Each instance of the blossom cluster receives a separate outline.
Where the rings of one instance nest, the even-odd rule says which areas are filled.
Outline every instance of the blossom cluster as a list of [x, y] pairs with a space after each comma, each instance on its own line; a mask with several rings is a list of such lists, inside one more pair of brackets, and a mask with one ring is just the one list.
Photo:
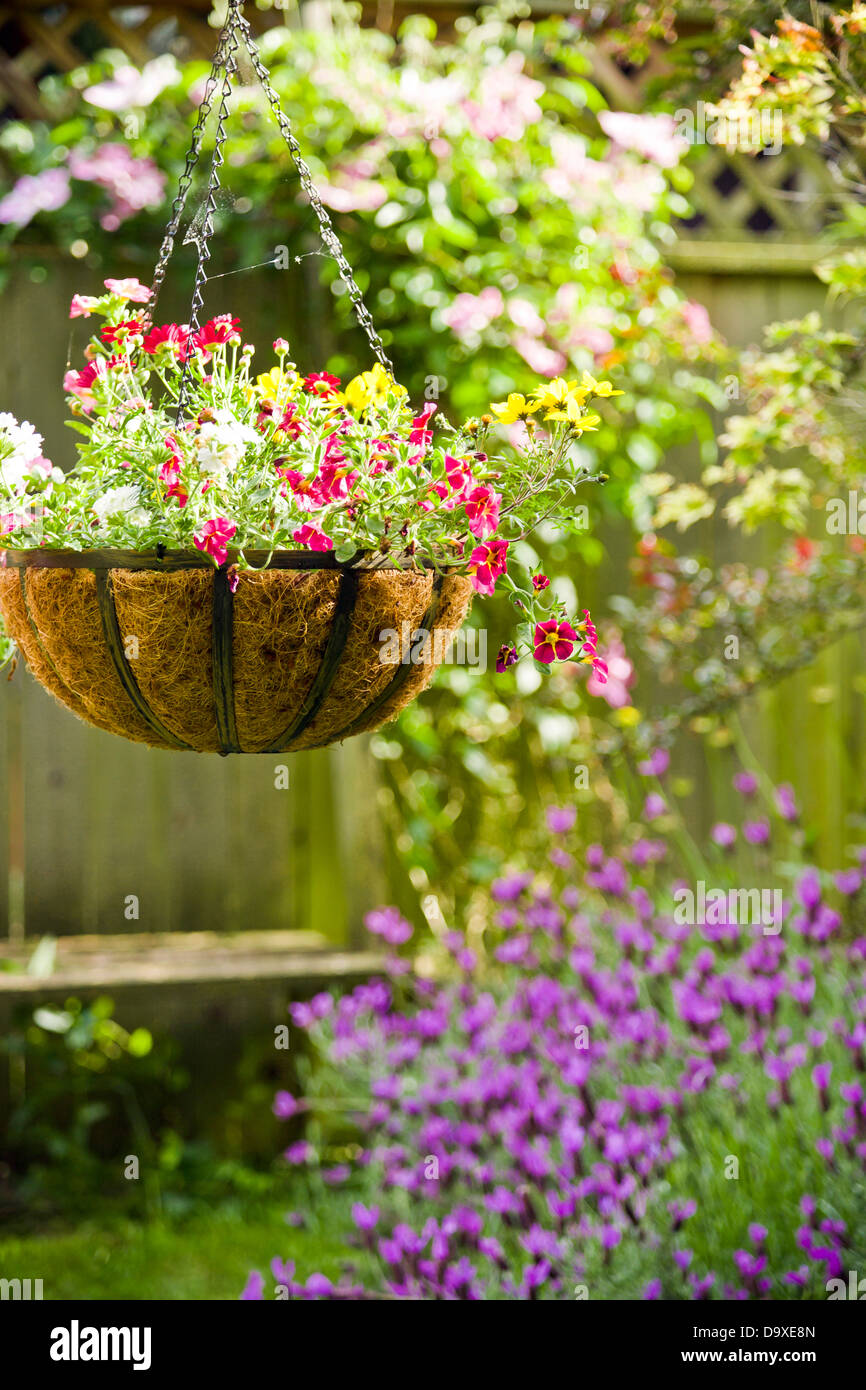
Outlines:
[[[340, 1096], [368, 1097], [356, 1114], [361, 1146], [354, 1173], [300, 1137], [286, 1149], [286, 1161], [354, 1194], [353, 1268], [336, 1282], [318, 1272], [305, 1279], [280, 1258], [271, 1266], [278, 1296], [296, 1298], [554, 1299], [596, 1297], [690, 1299], [825, 1298], [864, 1256], [863, 1199], [866, 1165], [866, 937], [856, 935], [866, 880], [866, 850], [835, 877], [799, 861], [770, 934], [722, 908], [702, 925], [681, 925], [671, 908], [677, 881], [671, 846], [654, 826], [616, 854], [590, 844], [580, 864], [569, 842], [576, 819], [574, 806], [549, 810], [550, 860], [536, 870], [510, 873], [491, 884], [488, 922], [481, 936], [448, 931], [441, 940], [451, 962], [433, 978], [413, 979], [402, 955], [412, 930], [395, 908], [380, 909], [367, 922], [389, 956], [389, 975], [336, 1000], [326, 993], [291, 1008], [295, 1025], [309, 1031], [324, 1056], [306, 1096], [279, 1093], [274, 1113], [296, 1125], [310, 1114], [321, 1118]], [[735, 778], [748, 816], [743, 835], [755, 846], [791, 833], [799, 814], [790, 788], [779, 788], [765, 817], [756, 818], [757, 779], [744, 771]], [[707, 853], [722, 882], [738, 831], [719, 826]], [[646, 779], [666, 775], [668, 756], [659, 749], [639, 770]], [[254, 1271], [243, 1296], [266, 1297], [264, 1277]], [[767, 827], [758, 839], [748, 829], [759, 818]]]
[[[366, 560], [409, 568], [420, 561], [463, 569], [480, 595], [492, 595], [501, 581], [522, 615], [520, 643], [500, 652], [499, 670], [506, 670], [523, 648], [546, 667], [556, 660], [578, 660], [605, 679], [590, 614], [569, 620], [544, 574], [521, 579], [509, 548], [544, 518], [569, 531], [576, 487], [593, 479], [576, 443], [602, 423], [591, 403], [622, 393], [590, 375], [541, 383], [529, 397], [513, 395], [491, 406], [490, 413], [455, 428], [439, 416], [435, 400], [413, 411], [406, 392], [380, 363], [345, 383], [324, 370], [303, 375], [289, 358], [289, 344], [278, 338], [273, 363], [259, 375], [253, 370], [254, 345], [244, 342], [237, 317], [223, 313], [195, 329], [176, 323], [153, 325], [148, 313], [149, 290], [136, 280], [107, 279], [102, 296], [74, 295], [69, 317], [101, 322], [85, 349], [85, 365], [67, 370], [64, 383], [79, 441], [77, 465], [66, 479], [19, 440], [32, 428], [10, 421], [0, 431], [11, 452], [1, 475], [7, 545], [87, 549], [110, 546], [136, 549], [196, 547], [217, 565], [247, 562], [244, 551], [286, 549], [334, 552], [338, 562]], [[498, 427], [514, 427], [506, 447], [495, 436]]]

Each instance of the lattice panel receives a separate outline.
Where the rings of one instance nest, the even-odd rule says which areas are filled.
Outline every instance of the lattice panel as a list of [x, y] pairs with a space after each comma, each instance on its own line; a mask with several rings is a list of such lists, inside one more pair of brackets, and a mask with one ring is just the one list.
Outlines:
[[[831, 174], [822, 160], [811, 151], [789, 148], [777, 154], [753, 156], [730, 152], [718, 146], [695, 145], [688, 157], [696, 181], [690, 197], [697, 214], [678, 225], [679, 236], [725, 242], [767, 237], [800, 243], [817, 238], [829, 222], [830, 208], [837, 198]], [[593, 78], [613, 108], [640, 112], [645, 104], [643, 95], [648, 86], [666, 74], [665, 52], [658, 47], [641, 69], [623, 67], [602, 40], [594, 46], [592, 56]]]
[[[43, 0], [21, 0], [13, 7], [0, 4], [0, 102], [5, 116], [44, 120], [47, 115], [40, 97], [38, 84], [45, 75], [71, 70], [92, 59], [100, 50], [108, 47], [123, 50], [134, 65], [142, 66], [158, 53], [171, 52], [181, 61], [196, 58], [210, 59], [215, 45], [215, 32], [206, 21], [211, 8], [209, 0], [201, 0], [122, 7], [100, 0], [79, 0], [72, 4], [45, 4]], [[262, 12], [250, 5], [248, 19], [257, 33], [283, 20], [279, 12]]]

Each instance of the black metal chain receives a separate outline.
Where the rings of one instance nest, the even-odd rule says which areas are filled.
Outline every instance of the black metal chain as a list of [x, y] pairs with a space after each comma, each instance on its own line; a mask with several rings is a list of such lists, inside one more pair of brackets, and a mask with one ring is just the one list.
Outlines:
[[[232, 0], [224, 32], [223, 59], [224, 72], [208, 186], [204, 209], [204, 217], [200, 235], [196, 238], [199, 248], [188, 328], [189, 338], [199, 330], [204, 288], [207, 281], [207, 264], [210, 258], [210, 240], [213, 234], [217, 192], [220, 186], [219, 172], [224, 160], [223, 148], [225, 143], [231, 80], [237, 69], [236, 54], [239, 42], [238, 25], [242, 0]], [[192, 348], [188, 345], [185, 353], [177, 404], [175, 424], [180, 425], [188, 392]]]
[[366, 306], [329, 215], [315, 186], [310, 169], [303, 157], [299, 144], [270, 79], [270, 75], [252, 35], [248, 22], [241, 12], [239, 16], [239, 27], [251, 60], [297, 170], [302, 186], [306, 192], [318, 220], [322, 241], [335, 260], [350, 297], [359, 323], [365, 332], [372, 350], [378, 361], [394, 376], [394, 368], [385, 352], [384, 346]]
[[[364, 330], [375, 357], [392, 376], [395, 372], [355, 279], [329, 215], [314, 184], [313, 178], [260, 54], [243, 11], [243, 0], [229, 0], [227, 15], [219, 39], [172, 210], [153, 277], [151, 292], [145, 311], [145, 325], [150, 325], [179, 228], [201, 150], [205, 128], [212, 109], [215, 90], [222, 72], [222, 89], [202, 229], [196, 239], [199, 249], [189, 321], [189, 334], [198, 330], [213, 231], [220, 169], [223, 164], [231, 80], [237, 71], [237, 49], [242, 39], [292, 158], [302, 186], [317, 217], [322, 242], [333, 257], [344, 281], [359, 324]], [[188, 391], [190, 354], [186, 354], [177, 403], [176, 424], [180, 424]]]
[[192, 182], [192, 177], [200, 156], [204, 133], [212, 108], [213, 95], [219, 76], [225, 65], [225, 48], [237, 19], [237, 13], [232, 14], [231, 10], [239, 11], [237, 0], [233, 0], [226, 24], [221, 32], [199, 109], [183, 171], [172, 207], [171, 217], [165, 231], [153, 277], [150, 295], [145, 311], [145, 324], [151, 326], [160, 291], [162, 287]]

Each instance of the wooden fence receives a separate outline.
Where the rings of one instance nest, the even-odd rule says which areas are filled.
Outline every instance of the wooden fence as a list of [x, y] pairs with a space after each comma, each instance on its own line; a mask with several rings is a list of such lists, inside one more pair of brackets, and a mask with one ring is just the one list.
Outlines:
[[[277, 788], [277, 758], [218, 758], [145, 749], [78, 723], [20, 670], [0, 688], [0, 937], [8, 924], [9, 937], [100, 932], [309, 928], [336, 943], [354, 942], [362, 912], [382, 895], [384, 849], [377, 819], [375, 765], [364, 739], [339, 749], [292, 756], [288, 791]], [[769, 320], [795, 316], [821, 303], [824, 294], [812, 274], [826, 188], [821, 171], [783, 155], [766, 170], [713, 149], [698, 166], [699, 217], [683, 231], [673, 257], [685, 288], [708, 307], [714, 323], [735, 343], [753, 341]], [[28, 118], [40, 116], [36, 81], [48, 66], [68, 69], [106, 41], [141, 62], [166, 43], [166, 24], [172, 25], [182, 54], [211, 47], [204, 3], [119, 10], [101, 3], [49, 7], [29, 0], [14, 11], [13, 42], [0, 58], [0, 84], [9, 106]], [[785, 718], [761, 722], [760, 738], [772, 751], [778, 775], [806, 777], [810, 794], [826, 807], [828, 836], [841, 837], [845, 814], [861, 804], [856, 763], [843, 760], [845, 744], [859, 738], [859, 711], [851, 669], [860, 654], [849, 648], [824, 658], [816, 676], [787, 684]], [[3, 294], [0, 363], [4, 406], [41, 424], [51, 456], [63, 457], [62, 400], [44, 385], [60, 380], [70, 333], [64, 310], [75, 284], [75, 267], [60, 266], [48, 294], [18, 275]], [[596, 75], [617, 107], [640, 109], [640, 81], [622, 71], [599, 49]], [[803, 767], [802, 747], [830, 734], [838, 752], [829, 763], [814, 758]], [[246, 312], [270, 328], [267, 285]], [[832, 708], [813, 699], [815, 680], [841, 693]]]

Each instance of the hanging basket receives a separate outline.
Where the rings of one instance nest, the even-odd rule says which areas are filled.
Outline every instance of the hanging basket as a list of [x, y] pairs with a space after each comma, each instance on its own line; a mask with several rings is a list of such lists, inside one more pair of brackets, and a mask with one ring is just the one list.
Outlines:
[[[473, 586], [464, 574], [338, 564], [330, 554], [296, 550], [246, 556], [255, 570], [212, 566], [197, 552], [138, 553], [117, 551], [7, 551], [0, 556], [0, 605], [8, 628], [37, 680], [80, 718], [97, 727], [150, 746], [204, 752], [282, 753], [326, 746], [375, 729], [396, 716], [428, 684], [468, 610]], [[395, 663], [395, 644], [387, 635], [397, 633], [401, 650]]]

